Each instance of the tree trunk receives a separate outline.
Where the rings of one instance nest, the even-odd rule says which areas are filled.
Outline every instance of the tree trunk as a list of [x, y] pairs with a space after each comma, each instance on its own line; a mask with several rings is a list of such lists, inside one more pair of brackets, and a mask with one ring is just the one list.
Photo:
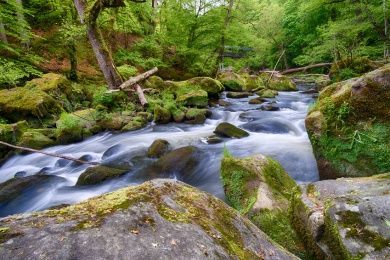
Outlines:
[[[29, 47], [30, 45], [30, 41], [28, 33], [25, 27], [23, 26], [21, 26], [19, 30], [20, 30], [19, 32], [22, 45], [26, 47]], [[18, 3], [18, 8], [16, 14], [20, 24], [26, 24], [26, 23], [23, 11], [23, 4], [22, 0], [16, 0], [17, 5]]]
[[119, 89], [123, 90], [127, 88], [132, 87], [136, 84], [146, 79], [157, 72], [158, 70], [158, 68], [154, 67], [156, 68], [154, 68], [139, 75], [131, 78], [129, 79], [119, 86]]
[[283, 71], [280, 73], [284, 75], [286, 74], [290, 74], [292, 73], [305, 71], [309, 69], [325, 67], [329, 67], [333, 64], [331, 63], [318, 63], [320, 64], [315, 64], [303, 67], [297, 68], [288, 69], [284, 71]]
[[230, 22], [232, 14], [233, 4], [234, 4], [234, 0], [229, 0], [229, 4], [225, 18], [220, 41], [220, 45], [218, 51], [218, 56], [216, 64], [216, 69], [215, 74], [217, 74], [219, 66], [223, 61], [223, 56], [225, 49], [226, 31]]
[[69, 80], [70, 79], [74, 81], [76, 81], [78, 80], [77, 71], [77, 62], [76, 47], [74, 43], [73, 43], [68, 46], [69, 49], [68, 49], [70, 64]]
[[383, 4], [384, 22], [384, 54], [384, 58], [387, 59], [389, 55], [389, 48], [388, 25], [387, 7], [387, 1], [385, 0], [383, 0]]
[[[93, 50], [99, 66], [101, 70], [110, 89], [114, 89], [118, 88], [118, 86], [122, 84], [122, 80], [119, 74], [116, 69], [111, 56], [108, 50], [103, 48], [104, 44], [102, 43], [103, 39], [100, 34], [96, 26], [96, 21], [90, 21], [87, 25], [87, 32], [88, 38]], [[85, 25], [85, 19], [84, 21], [85, 13], [85, 5], [83, 0], [73, 0], [78, 13], [81, 23]]]
[[0, 39], [3, 43], [8, 44], [7, 36], [5, 32], [5, 28], [3, 23], [0, 17]]

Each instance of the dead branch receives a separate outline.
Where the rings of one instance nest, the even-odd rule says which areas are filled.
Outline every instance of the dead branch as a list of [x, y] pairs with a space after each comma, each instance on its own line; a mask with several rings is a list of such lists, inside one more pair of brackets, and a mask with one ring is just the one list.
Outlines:
[[304, 71], [315, 68], [328, 67], [332, 65], [332, 63], [318, 63], [320, 64], [315, 64], [303, 67], [290, 69], [286, 70], [281, 72], [281, 74], [290, 74], [292, 73]]
[[127, 88], [132, 87], [136, 84], [146, 79], [157, 72], [158, 71], [158, 67], [157, 69], [156, 67], [152, 69], [141, 74], [131, 78], [126, 81], [119, 86], [119, 89], [123, 90]]
[[37, 153], [43, 154], [48, 156], [55, 157], [72, 161], [82, 164], [97, 165], [99, 165], [99, 163], [95, 162], [89, 162], [81, 160], [71, 157], [58, 154], [51, 153], [38, 150], [30, 148], [14, 145], [1, 141], [0, 140], [0, 144], [8, 147], [20, 150]]

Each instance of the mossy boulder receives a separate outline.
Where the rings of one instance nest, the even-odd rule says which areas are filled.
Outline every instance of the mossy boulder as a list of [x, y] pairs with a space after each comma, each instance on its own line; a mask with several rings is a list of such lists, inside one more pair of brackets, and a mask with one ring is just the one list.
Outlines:
[[169, 142], [163, 139], [158, 139], [154, 141], [148, 149], [147, 154], [148, 157], [151, 158], [159, 158], [166, 154], [166, 153], [170, 151], [170, 146]]
[[307, 243], [316, 254], [318, 259], [385, 259], [390, 253], [390, 240], [389, 223], [390, 207], [388, 202], [390, 198], [390, 173], [371, 177], [359, 178], [345, 178], [334, 180], [326, 180], [304, 185], [301, 193], [296, 193], [293, 202], [293, 215], [294, 223], [302, 236], [306, 238]]
[[81, 186], [86, 185], [90, 185], [99, 184], [107, 180], [108, 180], [119, 177], [124, 174], [128, 172], [128, 170], [126, 169], [122, 169], [114, 168], [102, 165], [97, 165], [99, 166], [95, 166], [87, 168], [79, 177], [76, 185]]
[[147, 88], [151, 88], [159, 90], [163, 90], [167, 87], [163, 79], [157, 76], [150, 76], [145, 82], [145, 87]]
[[306, 125], [313, 147], [319, 168], [320, 177], [323, 179], [353, 176], [367, 176], [390, 171], [390, 86], [390, 65], [366, 74], [361, 77], [333, 84], [322, 90], [316, 103], [311, 109], [306, 119]]
[[170, 111], [160, 106], [158, 106], [154, 108], [154, 119], [155, 123], [160, 124], [166, 124], [170, 122], [171, 120], [171, 115]]
[[88, 200], [79, 204], [52, 210], [19, 216], [11, 216], [0, 220], [0, 254], [5, 259], [25, 259], [35, 255], [44, 255], [51, 259], [67, 259], [71, 258], [86, 259], [174, 259], [179, 256], [184, 259], [201, 259], [205, 258], [216, 259], [297, 259], [270, 239], [250, 222], [220, 200], [208, 194], [183, 183], [172, 180], [154, 180], [135, 187], [129, 187]]
[[245, 158], [236, 158], [229, 156], [225, 156], [222, 161], [221, 168], [221, 174], [225, 192], [228, 201], [230, 205], [241, 213], [248, 216], [252, 221], [256, 225], [273, 239], [291, 252], [301, 257], [305, 256], [304, 244], [300, 240], [292, 225], [288, 213], [291, 199], [298, 187], [295, 182], [286, 172], [278, 162], [268, 157], [261, 155], [256, 155]]
[[262, 79], [256, 75], [249, 75], [249, 74], [245, 77], [245, 86], [243, 90], [248, 91], [261, 90], [259, 89], [265, 88], [265, 85]]
[[55, 99], [43, 91], [35, 88], [31, 89], [24, 87], [18, 87], [13, 89], [5, 90], [0, 90], [0, 114], [1, 116], [14, 122], [31, 118], [46, 118], [55, 116], [61, 113], [63, 109], [59, 101]]
[[185, 115], [186, 120], [185, 123], [192, 124], [202, 124], [205, 122], [206, 118], [210, 116], [212, 112], [207, 109], [201, 109], [191, 108], [189, 109], [188, 109]]
[[238, 74], [232, 71], [225, 71], [223, 72], [222, 72], [217, 75], [217, 79], [222, 83], [226, 90], [231, 91], [241, 91], [245, 89], [246, 84], [245, 79]]
[[131, 121], [126, 124], [122, 129], [122, 131], [133, 131], [141, 129], [147, 125], [147, 122], [144, 117], [137, 116], [137, 117], [132, 118]]
[[204, 107], [208, 106], [208, 95], [206, 91], [199, 89], [195, 89], [193, 90], [185, 91], [183, 94], [182, 91], [177, 95], [176, 102], [185, 106]]
[[248, 92], [227, 92], [226, 97], [235, 99], [246, 98], [250, 96], [252, 94]]
[[262, 79], [265, 84], [266, 88], [273, 90], [280, 91], [297, 91], [297, 87], [295, 83], [289, 78], [279, 73], [273, 72], [262, 72], [259, 77]]
[[255, 93], [260, 96], [258, 97], [265, 98], [273, 98], [277, 96], [278, 95], [278, 91], [269, 89], [263, 89]]
[[261, 104], [267, 101], [263, 99], [265, 98], [257, 97], [257, 98], [253, 98], [248, 101], [249, 104]]
[[203, 90], [207, 92], [210, 98], [211, 97], [218, 97], [219, 93], [221, 93], [224, 89], [222, 83], [215, 79], [208, 77], [197, 77], [187, 80], [188, 83], [198, 86]]
[[45, 147], [50, 146], [55, 144], [55, 140], [54, 140], [50, 138], [41, 131], [37, 130], [30, 130], [23, 133], [18, 142], [18, 145], [25, 147], [27, 147], [37, 149], [41, 149]]
[[172, 178], [174, 177], [180, 180], [184, 180], [193, 173], [196, 167], [199, 162], [200, 152], [196, 147], [190, 146], [179, 148], [168, 153], [163, 156], [157, 161], [151, 165], [142, 170], [140, 174], [141, 174], [143, 178], [165, 178], [169, 177]]
[[[0, 124], [0, 140], [8, 143], [15, 144], [16, 144], [25, 131], [27, 131], [29, 127], [26, 121], [21, 121], [14, 124]], [[5, 146], [0, 146], [0, 159], [1, 159], [8, 154], [11, 150], [11, 149]]]
[[243, 138], [249, 136], [249, 133], [229, 123], [225, 122], [223, 122], [218, 125], [214, 132], [216, 134], [223, 137], [234, 138]]
[[99, 132], [102, 128], [97, 124], [97, 120], [99, 113], [94, 109], [86, 109], [84, 110], [80, 110], [70, 114], [66, 113], [61, 114], [60, 119], [56, 122], [57, 132], [57, 140], [61, 143], [67, 143], [76, 141], [80, 141], [85, 138], [90, 136], [95, 133]]
[[83, 91], [79, 88], [74, 87], [70, 81], [63, 75], [52, 73], [47, 73], [49, 74], [44, 74], [41, 78], [37, 78], [30, 81], [26, 83], [25, 87], [32, 90], [36, 89], [44, 92], [48, 94], [56, 100], [60, 102], [62, 107], [68, 111], [72, 110], [74, 106], [77, 102], [81, 102], [84, 98]]
[[6, 181], [0, 184], [0, 205], [8, 203], [16, 198], [20, 195], [27, 189], [37, 188], [38, 186], [46, 184], [50, 181], [60, 179], [59, 177], [46, 175], [34, 175], [21, 178], [13, 178]]
[[185, 120], [186, 112], [184, 110], [180, 109], [177, 109], [172, 112], [172, 117], [175, 122], [179, 123], [184, 121]]

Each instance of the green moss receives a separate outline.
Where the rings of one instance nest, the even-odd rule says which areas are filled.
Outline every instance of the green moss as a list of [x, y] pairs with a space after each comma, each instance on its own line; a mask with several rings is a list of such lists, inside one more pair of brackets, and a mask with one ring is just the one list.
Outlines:
[[197, 86], [201, 89], [207, 92], [209, 96], [211, 96], [215, 97], [224, 90], [222, 83], [217, 80], [207, 77], [197, 77], [195, 78], [194, 78], [187, 80], [187, 84], [189, 84]]
[[289, 251], [302, 259], [306, 259], [309, 257], [306, 251], [305, 247], [300, 238], [294, 229], [291, 224], [291, 219], [289, 215], [285, 211], [264, 209], [251, 217], [252, 222], [268, 235], [274, 241], [281, 245]]
[[31, 89], [23, 87], [19, 87], [8, 90], [0, 90], [0, 109], [2, 112], [2, 116], [12, 121], [24, 120], [29, 117], [43, 118], [48, 117], [59, 114], [63, 110], [60, 104], [48, 94], [38, 89]]
[[154, 108], [154, 121], [159, 124], [166, 124], [170, 122], [171, 118], [171, 113], [166, 109], [162, 107], [158, 106]]
[[377, 233], [372, 231], [367, 228], [365, 224], [362, 220], [360, 214], [357, 212], [348, 211], [344, 211], [339, 214], [340, 218], [341, 217], [340, 221], [341, 226], [348, 229], [346, 234], [346, 238], [353, 238], [361, 240], [375, 248], [375, 250], [379, 251], [386, 247], [390, 245], [390, 240], [383, 237]]
[[27, 147], [37, 149], [41, 149], [48, 146], [56, 144], [55, 143], [55, 141], [45, 135], [40, 131], [31, 130], [31, 131], [24, 132], [19, 141], [18, 140], [18, 145], [25, 147]]
[[275, 90], [265, 89], [263, 89], [255, 93], [258, 95], [263, 98], [274, 98], [277, 94], [278, 96], [278, 92]]
[[331, 162], [336, 171], [345, 176], [368, 176], [380, 173], [390, 172], [390, 124], [384, 123], [377, 123], [366, 128], [364, 125], [355, 125], [352, 127], [345, 127], [336, 134], [330, 132], [323, 134], [319, 137], [311, 136], [311, 138], [317, 157], [322, 157]]
[[243, 78], [239, 75], [233, 72], [227, 71], [226, 72], [220, 73], [217, 77], [223, 85], [224, 86], [226, 90], [233, 91], [242, 91], [245, 87], [246, 83], [244, 78]]
[[144, 117], [136, 116], [138, 117], [135, 117], [128, 123], [122, 128], [122, 131], [133, 131], [138, 130], [144, 127], [147, 123], [147, 122]]
[[286, 77], [285, 77], [278, 79], [271, 79], [267, 87], [269, 89], [279, 91], [296, 91], [297, 89], [296, 85], [288, 78]]
[[176, 91], [177, 96], [176, 101], [180, 104], [187, 106], [204, 107], [206, 107], [208, 103], [208, 96], [207, 92], [201, 89], [197, 86], [190, 86], [192, 87], [187, 86], [183, 86]]
[[351, 255], [349, 253], [342, 241], [342, 239], [337, 224], [332, 221], [329, 213], [329, 209], [331, 205], [331, 204], [327, 203], [326, 205], [325, 212], [325, 220], [324, 224], [325, 226], [324, 235], [324, 239], [329, 247], [331, 251], [334, 258], [337, 259], [353, 259]]
[[18, 232], [15, 232], [13, 231], [8, 227], [0, 227], [0, 244], [1, 244], [17, 236], [22, 235]]

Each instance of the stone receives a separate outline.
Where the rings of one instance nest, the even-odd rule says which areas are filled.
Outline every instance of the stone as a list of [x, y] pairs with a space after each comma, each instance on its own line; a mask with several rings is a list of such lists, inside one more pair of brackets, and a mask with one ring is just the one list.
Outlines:
[[225, 156], [222, 161], [221, 166], [221, 175], [226, 197], [230, 205], [244, 215], [248, 216], [252, 221], [256, 225], [267, 234], [275, 241], [291, 252], [300, 256], [305, 255], [304, 244], [294, 229], [287, 213], [290, 207], [290, 201], [298, 188], [295, 182], [287, 173], [279, 163], [271, 158], [259, 154], [250, 157], [242, 158], [237, 158], [230, 156]]
[[266, 103], [268, 104], [265, 104], [261, 106], [261, 110], [268, 111], [279, 111], [280, 109], [277, 105], [270, 103]]
[[99, 184], [107, 180], [108, 180], [119, 177], [124, 174], [128, 172], [128, 170], [126, 169], [122, 169], [114, 168], [102, 165], [97, 165], [99, 166], [93, 166], [86, 169], [80, 176], [77, 181], [76, 185], [81, 186], [86, 185], [90, 185]]
[[36, 130], [30, 130], [23, 133], [18, 142], [19, 146], [31, 148], [36, 149], [41, 149], [55, 144], [55, 141], [40, 132]]
[[275, 90], [267, 89], [263, 89], [255, 93], [260, 96], [258, 97], [265, 98], [273, 98], [278, 95], [278, 92]]
[[246, 98], [252, 94], [248, 92], [227, 92], [226, 97], [235, 99]]
[[133, 131], [138, 130], [144, 128], [147, 124], [147, 122], [145, 118], [140, 116], [136, 116], [138, 117], [131, 118], [133, 119], [125, 125], [122, 129], [122, 131]]
[[256, 75], [250, 75], [248, 74], [245, 78], [246, 83], [245, 86], [244, 90], [247, 91], [252, 91], [261, 89], [266, 87], [265, 86], [264, 83], [262, 79]]
[[234, 138], [243, 138], [249, 136], [249, 133], [229, 123], [225, 122], [223, 122], [218, 125], [214, 132], [216, 134], [223, 137]]
[[59, 177], [46, 175], [31, 175], [33, 176], [21, 177], [13, 178], [4, 182], [0, 184], [0, 202], [1, 204], [9, 202], [16, 198], [25, 190], [29, 188], [33, 188], [44, 184], [56, 179], [60, 179]]
[[47, 118], [53, 115], [58, 115], [64, 111], [59, 101], [55, 99], [43, 91], [35, 88], [31, 89], [24, 87], [18, 87], [10, 89], [0, 90], [0, 106], [1, 116], [14, 122], [22, 120], [26, 120], [28, 118]]
[[154, 141], [148, 149], [147, 154], [148, 157], [151, 158], [159, 158], [164, 155], [168, 152], [170, 151], [170, 146], [169, 142], [163, 139], [158, 139]]
[[178, 95], [175, 101], [186, 106], [205, 107], [208, 105], [208, 95], [206, 91], [202, 90], [193, 90]]
[[199, 109], [191, 108], [187, 110], [185, 117], [186, 119], [185, 123], [192, 124], [202, 124], [205, 122], [206, 118], [211, 116], [211, 111], [210, 111], [206, 109]]
[[191, 175], [199, 162], [200, 152], [196, 147], [190, 146], [179, 148], [168, 153], [163, 156], [158, 160], [152, 164], [141, 171], [140, 175], [144, 178], [163, 178], [174, 177], [180, 180], [185, 180], [186, 177]]
[[194, 85], [198, 86], [203, 90], [207, 92], [209, 97], [218, 97], [218, 96], [224, 89], [222, 83], [215, 79], [208, 77], [197, 77], [187, 80], [188, 83]]
[[67, 111], [71, 111], [77, 103], [81, 102], [85, 98], [82, 90], [75, 87], [72, 84], [64, 75], [52, 73], [47, 73], [49, 74], [44, 74], [41, 78], [37, 78], [30, 81], [26, 83], [25, 88], [33, 89], [37, 89], [44, 92], [48, 94], [56, 100], [59, 100], [61, 103], [63, 108]]
[[222, 141], [224, 140], [216, 135], [211, 135], [213, 136], [209, 136], [206, 140], [208, 144], [216, 144], [224, 142]]
[[170, 122], [171, 120], [171, 113], [166, 109], [160, 106], [157, 106], [154, 110], [154, 121], [158, 124], [166, 124]]
[[302, 192], [295, 195], [293, 202], [293, 217], [297, 230], [301, 230], [301, 235], [307, 238], [307, 243], [316, 254], [318, 258], [325, 259], [385, 259], [390, 253], [390, 230], [388, 220], [390, 213], [390, 207], [388, 202], [390, 198], [390, 173], [371, 177], [355, 178], [343, 178], [335, 180], [324, 180], [302, 186]]
[[311, 108], [306, 118], [306, 126], [317, 162], [321, 179], [333, 179], [341, 177], [360, 177], [390, 172], [390, 80], [389, 76], [390, 66], [387, 65], [381, 68], [363, 75], [363, 76], [336, 83], [328, 86], [321, 91], [317, 101]]
[[230, 106], [232, 104], [226, 101], [227, 100], [220, 99], [218, 101], [219, 106], [226, 107]]
[[243, 78], [238, 74], [232, 71], [225, 71], [223, 72], [222, 72], [217, 75], [217, 79], [222, 83], [226, 90], [231, 91], [242, 91], [245, 87], [245, 83], [246, 85], [245, 79]]
[[178, 259], [205, 259], [298, 259], [275, 243], [250, 222], [217, 198], [180, 182], [172, 180], [154, 180], [135, 187], [129, 187], [91, 199], [75, 205], [54, 210], [8, 217], [0, 220], [0, 253], [3, 259], [39, 259], [43, 255], [50, 259]]
[[258, 97], [256, 98], [250, 99], [248, 103], [251, 104], [261, 104], [265, 102], [266, 102], [266, 100], [260, 97]]

